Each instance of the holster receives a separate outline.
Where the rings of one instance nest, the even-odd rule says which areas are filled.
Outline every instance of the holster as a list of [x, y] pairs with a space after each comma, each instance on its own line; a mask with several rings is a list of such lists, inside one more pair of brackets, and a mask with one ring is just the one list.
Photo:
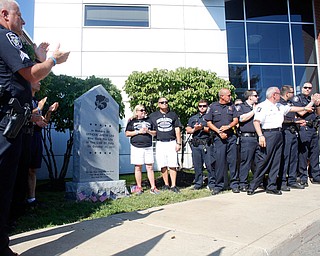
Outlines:
[[31, 112], [30, 105], [26, 103], [22, 108], [19, 102], [16, 98], [11, 98], [8, 103], [11, 108], [12, 106], [9, 116], [9, 120], [7, 125], [3, 133], [4, 136], [8, 138], [16, 138], [21, 129], [27, 122], [30, 118], [31, 116]]

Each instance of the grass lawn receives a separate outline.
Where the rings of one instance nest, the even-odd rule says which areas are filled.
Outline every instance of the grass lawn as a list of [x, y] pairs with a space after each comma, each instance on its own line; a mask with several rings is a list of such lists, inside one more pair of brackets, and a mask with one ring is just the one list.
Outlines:
[[[207, 189], [197, 190], [191, 190], [191, 186], [194, 175], [192, 172], [179, 171], [177, 180], [178, 185], [181, 189], [181, 193], [177, 194], [169, 191], [161, 191], [161, 195], [154, 195], [149, 193], [148, 181], [143, 183], [145, 191], [141, 196], [134, 195], [116, 200], [108, 200], [102, 203], [98, 202], [94, 203], [90, 202], [78, 202], [66, 200], [64, 191], [50, 191], [46, 188], [46, 184], [39, 184], [37, 192], [37, 198], [43, 205], [34, 209], [29, 209], [26, 214], [19, 219], [16, 226], [10, 235], [27, 231], [86, 220], [109, 216], [118, 213], [128, 212], [145, 209], [152, 207], [164, 205], [204, 197], [212, 195]], [[125, 179], [128, 186], [135, 184], [134, 175], [120, 175], [120, 179]], [[162, 180], [159, 173], [155, 173], [157, 180], [156, 184], [160, 189]], [[146, 174], [144, 173], [143, 180], [146, 180]]]

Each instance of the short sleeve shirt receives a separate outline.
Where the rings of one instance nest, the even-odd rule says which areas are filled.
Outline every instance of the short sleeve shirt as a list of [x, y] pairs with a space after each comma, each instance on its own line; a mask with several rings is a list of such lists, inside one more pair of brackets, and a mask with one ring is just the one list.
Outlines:
[[262, 129], [266, 129], [281, 128], [284, 120], [284, 115], [285, 115], [290, 111], [291, 107], [287, 105], [285, 106], [279, 103], [274, 104], [270, 101], [267, 98], [266, 100], [258, 105], [255, 113], [254, 120], [256, 120], [260, 121], [261, 127]]
[[[155, 129], [153, 124], [149, 118], [146, 118], [142, 119], [133, 119], [129, 121], [126, 127], [126, 131], [139, 131], [141, 128], [146, 127], [150, 130], [152, 130], [154, 131]], [[150, 134], [146, 133], [147, 134], [138, 134], [134, 136], [130, 137], [130, 143], [134, 146], [139, 148], [150, 147], [152, 146], [152, 137]]]
[[[254, 116], [253, 115], [250, 119], [244, 122], [240, 122], [240, 119], [239, 122], [239, 128], [241, 132], [246, 133], [254, 133], [255, 131], [254, 125], [253, 124], [253, 120]], [[235, 107], [237, 111], [239, 117], [244, 114], [251, 112], [253, 109], [252, 105], [251, 107], [247, 102], [243, 102], [245, 103], [240, 104]]]
[[4, 98], [3, 96], [2, 100], [2, 104], [8, 102], [11, 97], [17, 98], [22, 106], [27, 103], [31, 106], [32, 102], [32, 98], [31, 89], [30, 83], [21, 76], [18, 72], [21, 69], [29, 67], [34, 65], [33, 61], [29, 57], [23, 47], [21, 39], [13, 32], [7, 29], [0, 25], [0, 85], [4, 86], [5, 90]]
[[[200, 113], [199, 113], [189, 118], [187, 126], [194, 128], [195, 124], [201, 124], [203, 128], [207, 126], [207, 123], [205, 119], [204, 120], [204, 115], [203, 115]], [[209, 134], [203, 130], [198, 130], [193, 133], [193, 138], [205, 139], [209, 138]]]
[[[311, 97], [310, 96], [306, 96], [302, 94], [298, 94], [300, 95], [295, 96], [292, 101], [293, 101], [293, 105], [296, 106], [300, 107], [304, 107], [310, 103], [311, 99]], [[312, 112], [308, 112], [302, 116], [301, 116], [297, 113], [298, 116], [307, 121], [311, 121], [315, 120], [317, 116], [315, 112], [314, 111]]]
[[211, 121], [218, 129], [222, 126], [225, 125], [229, 125], [233, 120], [233, 119], [238, 117], [238, 114], [236, 110], [235, 111], [235, 106], [231, 103], [225, 104], [221, 104], [218, 102], [213, 102], [209, 107], [207, 113], [204, 118], [207, 121]]
[[166, 113], [162, 113], [159, 111], [157, 111], [150, 114], [150, 117], [155, 126], [157, 133], [156, 138], [157, 136], [157, 140], [163, 141], [167, 141], [174, 140], [176, 139], [175, 127], [182, 127], [180, 120], [178, 116], [175, 112], [171, 111], [170, 111]]

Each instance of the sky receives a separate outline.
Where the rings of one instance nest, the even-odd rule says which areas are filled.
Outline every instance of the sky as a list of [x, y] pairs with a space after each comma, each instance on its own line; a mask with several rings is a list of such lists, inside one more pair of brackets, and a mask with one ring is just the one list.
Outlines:
[[15, 0], [19, 3], [20, 7], [20, 10], [22, 14], [23, 19], [25, 20], [26, 24], [24, 27], [24, 29], [29, 35], [33, 40], [34, 21], [34, 0]]

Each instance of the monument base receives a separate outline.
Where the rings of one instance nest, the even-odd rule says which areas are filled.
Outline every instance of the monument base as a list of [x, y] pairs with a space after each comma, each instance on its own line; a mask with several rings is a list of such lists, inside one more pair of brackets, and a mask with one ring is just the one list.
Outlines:
[[116, 181], [107, 181], [85, 182], [66, 182], [66, 198], [68, 199], [80, 201], [90, 201], [95, 202], [99, 201], [102, 202], [108, 199], [115, 199], [130, 195], [127, 189], [125, 180], [118, 180]]

